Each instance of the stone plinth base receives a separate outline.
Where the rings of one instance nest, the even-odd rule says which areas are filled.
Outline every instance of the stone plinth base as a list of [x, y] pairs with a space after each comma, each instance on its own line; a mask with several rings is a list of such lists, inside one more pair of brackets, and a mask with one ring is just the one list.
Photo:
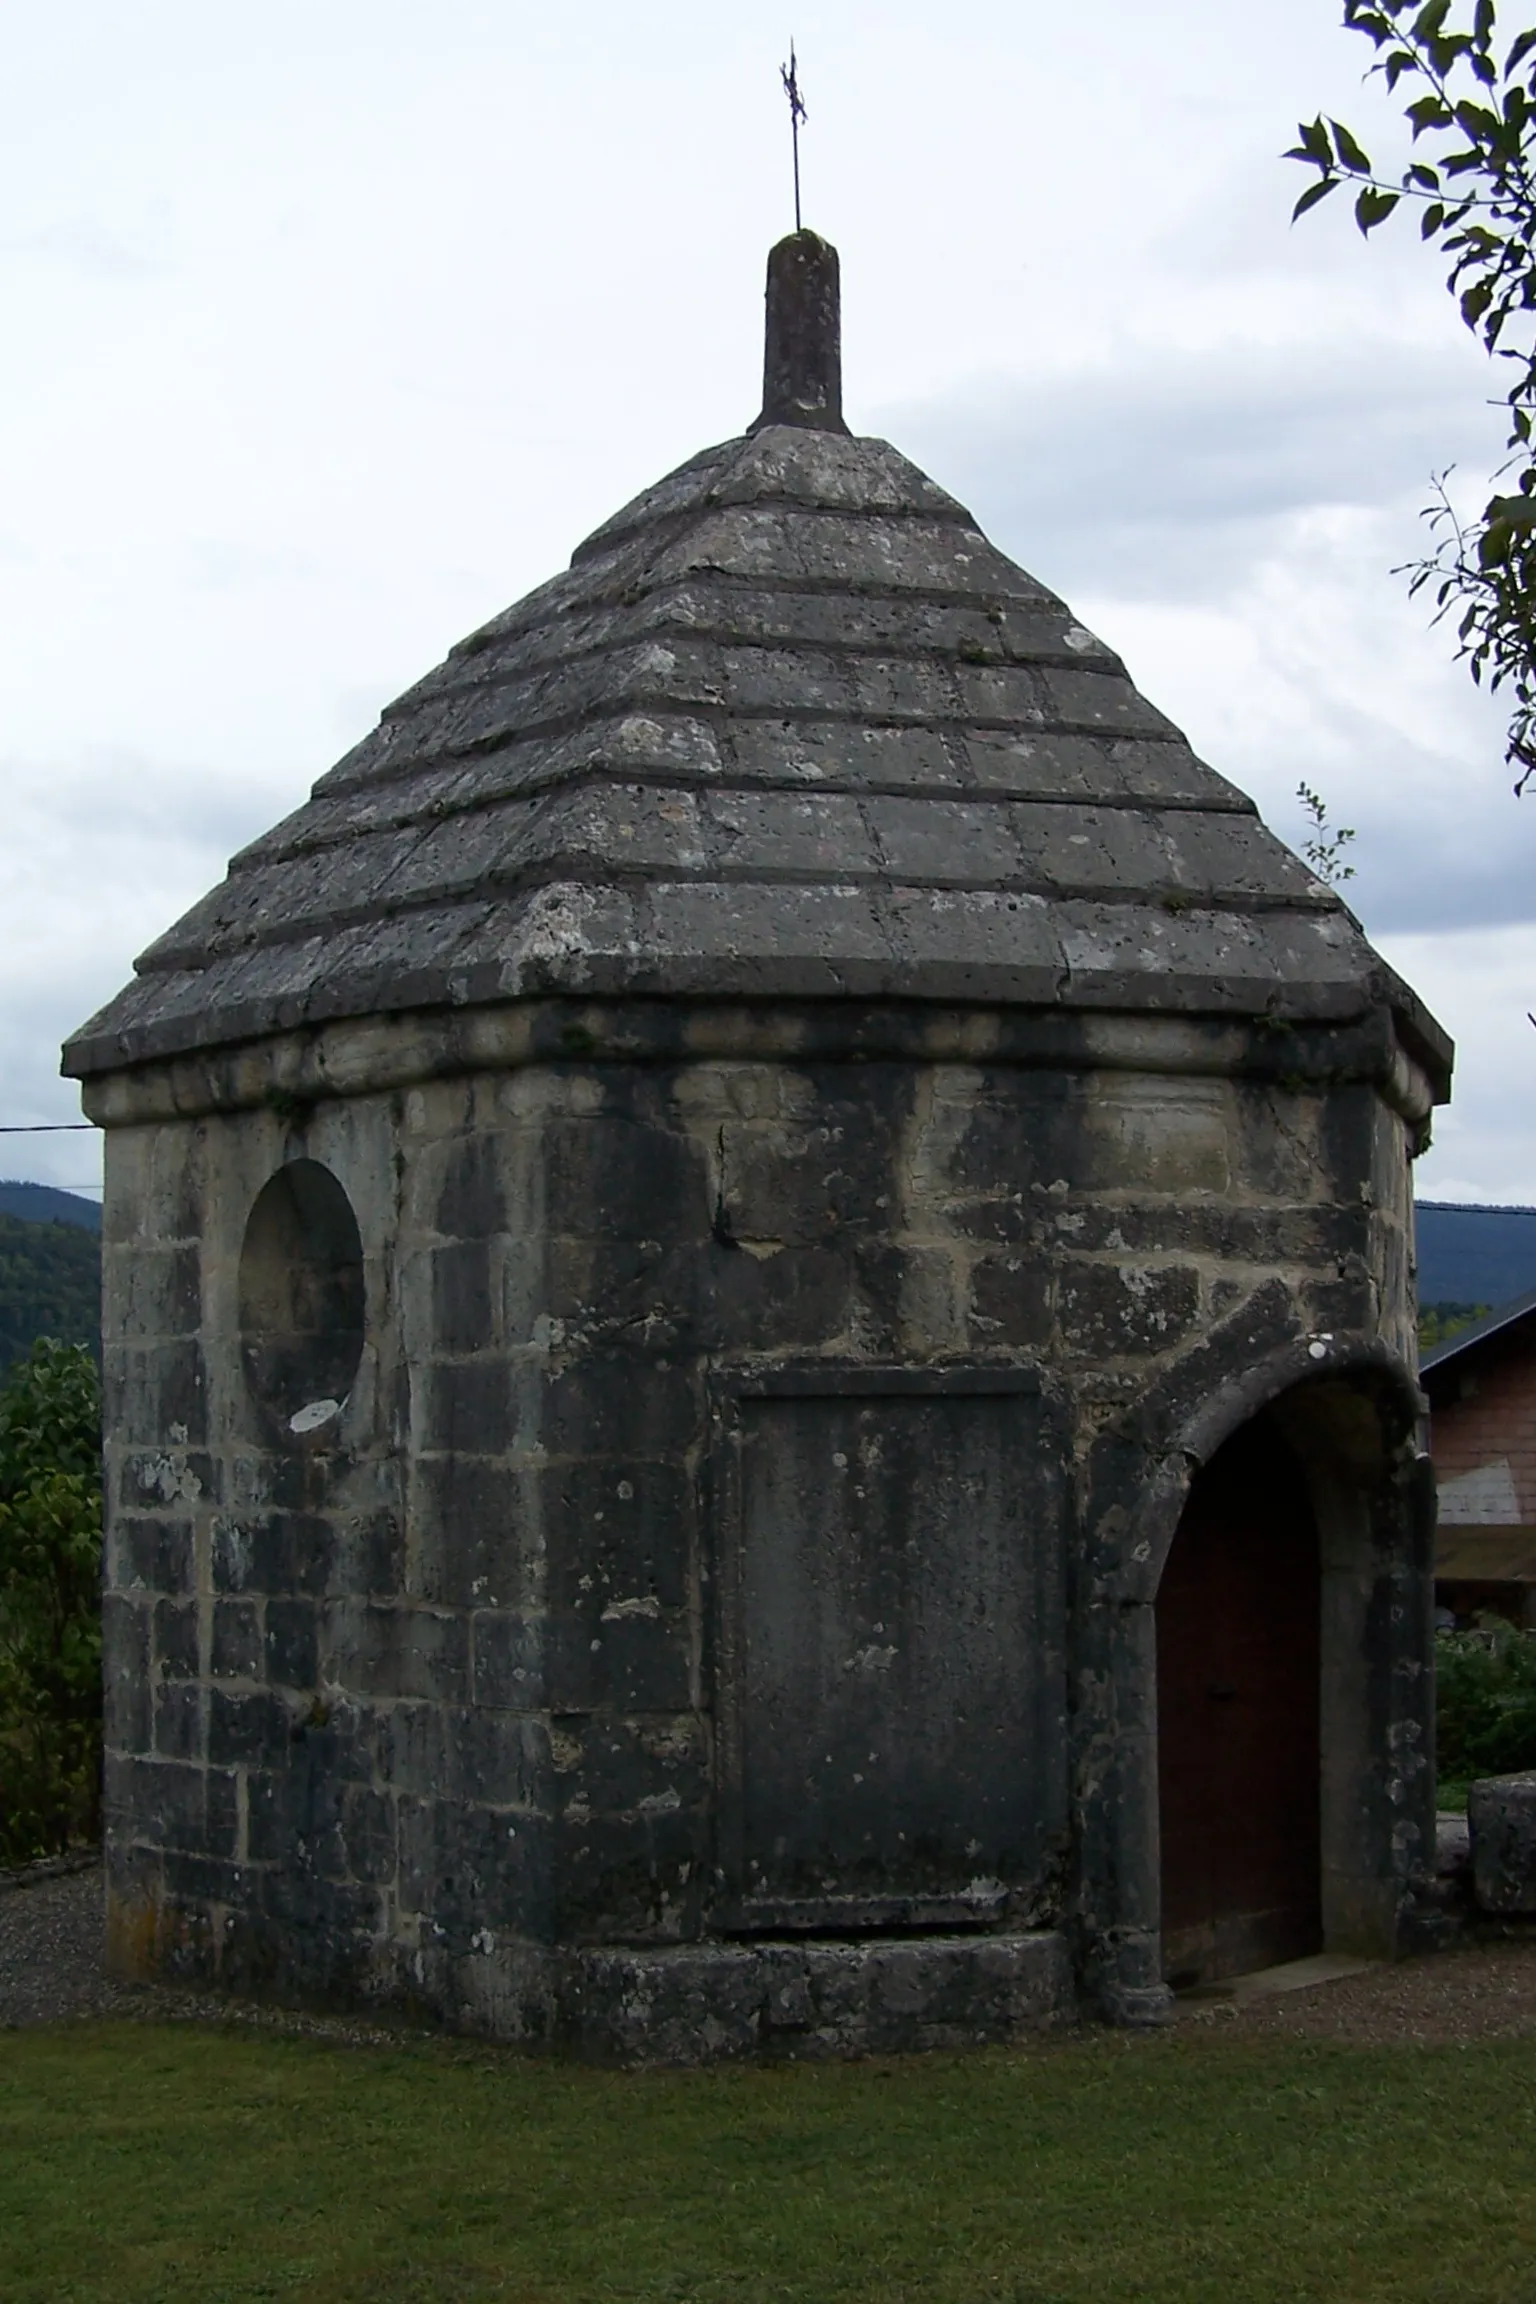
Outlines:
[[759, 2054], [825, 2056], [957, 2049], [986, 2042], [1005, 2042], [1065, 2021], [1076, 2011], [1072, 1969], [1063, 1935], [1044, 1931], [998, 1937], [946, 1936], [890, 1941], [809, 1941], [698, 1945], [660, 1951], [618, 1949], [583, 1953], [568, 1974], [562, 2029], [575, 2053], [592, 2058], [641, 2063], [689, 2064]]
[[542, 2052], [607, 2063], [686, 2066], [749, 2057], [832, 2057], [942, 2050], [1009, 2042], [1072, 2020], [1080, 2005], [1065, 1935], [1055, 1930], [992, 1935], [952, 1933], [897, 1938], [714, 1941], [669, 1947], [554, 1947], [483, 1931], [470, 1945], [373, 1943], [322, 1925], [293, 1927], [235, 1912], [172, 1904], [109, 1876], [106, 1955], [112, 1972], [142, 1981], [195, 1984], [282, 2003], [408, 2013], [448, 2029]]

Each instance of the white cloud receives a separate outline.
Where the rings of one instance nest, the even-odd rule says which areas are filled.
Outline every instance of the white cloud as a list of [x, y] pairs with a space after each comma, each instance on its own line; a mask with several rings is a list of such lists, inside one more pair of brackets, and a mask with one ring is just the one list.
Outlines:
[[[77, 1120], [78, 1090], [58, 1076], [59, 1044], [65, 1035], [120, 988], [132, 957], [222, 874], [227, 854], [271, 819], [275, 794], [258, 788], [241, 794], [195, 768], [176, 770], [126, 754], [88, 753], [73, 765], [4, 761], [3, 776], [7, 837], [0, 849], [0, 1077], [6, 1126]], [[99, 1149], [94, 1139], [72, 1135], [0, 1135], [0, 1172], [78, 1188], [99, 1182]]]
[[[0, 157], [0, 288], [17, 357], [0, 369], [0, 731], [8, 842], [0, 857], [0, 1118], [67, 1116], [74, 1092], [52, 1078], [58, 1040], [123, 979], [130, 959], [457, 637], [561, 564], [577, 539], [644, 483], [754, 413], [763, 251], [785, 224], [787, 176], [776, 28], [701, 0], [593, 1], [577, 18], [494, 0], [273, 0], [258, 21], [183, 0], [84, 0], [18, 20], [7, 54], [13, 123]], [[1140, 682], [1293, 838], [1302, 774], [1359, 833], [1353, 898], [1435, 1005], [1459, 1002], [1473, 923], [1505, 924], [1484, 946], [1453, 1134], [1464, 1188], [1506, 1192], [1532, 1142], [1523, 934], [1536, 804], [1509, 800], [1496, 711], [1477, 699], [1387, 570], [1412, 552], [1426, 474], [1455, 456], [1480, 474], [1499, 437], [1479, 403], [1491, 384], [1410, 229], [1362, 245], [1341, 212], [1287, 225], [1301, 174], [1277, 159], [1299, 116], [1330, 109], [1377, 138], [1394, 119], [1330, 0], [1116, 0], [1043, 19], [1004, 0], [938, 13], [909, 0], [809, 0], [795, 24], [811, 109], [805, 147], [809, 217], [843, 248], [849, 410], [934, 467], [999, 539], [1123, 651]], [[32, 1173], [62, 1178], [82, 1140], [35, 1138]]]
[[1244, 564], [1231, 567], [1223, 601], [1078, 596], [1077, 607], [1124, 654], [1141, 685], [1186, 729], [1198, 750], [1253, 795], [1272, 825], [1295, 846], [1304, 832], [1295, 792], [1301, 779], [1323, 793], [1334, 822], [1356, 830], [1349, 899], [1373, 933], [1529, 919], [1536, 852], [1536, 807], [1515, 803], [1503, 756], [1504, 719], [1497, 700], [1480, 696], [1388, 566], [1395, 514], [1322, 508], [1276, 521]]
[[[1381, 329], [1361, 329], [1343, 346], [1311, 327], [1278, 346], [1256, 335], [1229, 308], [1224, 340], [1191, 352], [1148, 327], [1126, 330], [1111, 359], [1082, 359], [1070, 372], [1005, 376], [890, 412], [891, 427], [922, 459], [942, 466], [951, 484], [1037, 561], [1047, 553], [1050, 581], [1159, 596], [1173, 584], [1183, 596], [1222, 596], [1231, 568], [1262, 548], [1268, 522], [1315, 508], [1396, 505], [1407, 491], [1426, 490], [1430, 472], [1460, 457], [1488, 467], [1498, 458], [1504, 427], [1484, 404], [1489, 371], [1468, 341], [1404, 347]], [[1409, 528], [1403, 554], [1417, 541]]]

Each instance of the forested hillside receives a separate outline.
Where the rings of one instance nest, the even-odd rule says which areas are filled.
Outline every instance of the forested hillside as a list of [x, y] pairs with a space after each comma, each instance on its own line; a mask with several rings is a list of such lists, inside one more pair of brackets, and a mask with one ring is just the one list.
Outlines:
[[43, 1335], [70, 1343], [85, 1343], [99, 1353], [100, 1325], [100, 1244], [98, 1234], [73, 1224], [30, 1221], [0, 1214], [0, 1376]]
[[64, 1222], [97, 1232], [101, 1229], [102, 1214], [100, 1205], [82, 1193], [29, 1181], [0, 1178], [0, 1215], [31, 1220]]
[[1422, 1201], [1417, 1203], [1417, 1241], [1420, 1309], [1442, 1306], [1498, 1308], [1536, 1289], [1536, 1209], [1528, 1206], [1484, 1206]]

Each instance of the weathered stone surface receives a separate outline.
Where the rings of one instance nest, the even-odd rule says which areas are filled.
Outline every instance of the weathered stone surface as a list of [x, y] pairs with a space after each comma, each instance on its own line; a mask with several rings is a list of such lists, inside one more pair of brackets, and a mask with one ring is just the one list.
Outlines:
[[1435, 1866], [1437, 1878], [1457, 1882], [1470, 1872], [1471, 1858], [1470, 1826], [1466, 1816], [1442, 1812], [1436, 1817]]
[[[646, 1948], [672, 1947], [721, 1993], [722, 2044], [772, 2043], [816, 2003], [805, 1968], [771, 2027], [762, 1976], [730, 1928], [820, 1927], [876, 1976], [904, 1929], [983, 1946], [1100, 1910], [1081, 1871], [1103, 1779], [1076, 1735], [1128, 1749], [1129, 1696], [1090, 1662], [1100, 1580], [1135, 1570], [1133, 1524], [1168, 1433], [1290, 1340], [1306, 1374], [1313, 1304], [1354, 1256], [1368, 1284], [1333, 1352], [1364, 1349], [1406, 1284], [1406, 1125], [1371, 1090], [1242, 1073], [1248, 1042], [1215, 1023], [1061, 1041], [1074, 1062], [938, 1060], [846, 1001], [832, 1056], [679, 1054], [714, 1011], [677, 1012], [645, 1061], [565, 1055], [388, 1090], [137, 1126], [108, 1182], [108, 1324], [160, 1369], [154, 1327], [183, 1324], [190, 1218], [204, 1306], [202, 1411], [194, 1430], [172, 1375], [109, 1435], [109, 1804], [141, 1931], [182, 1968], [298, 1990], [416, 1996], [450, 2019], [635, 2054], [618, 1980]], [[271, 1174], [296, 1157], [323, 1163], [348, 1190], [368, 1281], [359, 1381], [334, 1421], [308, 1442], [259, 1421], [228, 1296], [248, 1212]], [[1418, 1623], [1395, 1535], [1345, 1580], [1368, 1595], [1382, 1717], [1360, 1740], [1366, 1758], [1391, 1734], [1406, 1769], [1427, 1685], [1387, 1660]], [[849, 2012], [818, 2015], [803, 2036], [846, 2045], [1006, 2032], [980, 1984], [955, 2015], [876, 2023], [851, 1983]], [[803, 1690], [764, 1770], [761, 1722], [823, 1637], [851, 1668], [833, 1677], [829, 1771], [805, 1737], [818, 1716]], [[927, 1553], [929, 1585], [882, 1586], [894, 1480]], [[1389, 1903], [1415, 1786], [1355, 1840]], [[1130, 1939], [1095, 1992], [1122, 2015], [1156, 2011]], [[1372, 1069], [1371, 1046], [1331, 1037], [1274, 1065]], [[876, 1730], [884, 1666], [902, 1655], [906, 1741]], [[750, 1588], [800, 1609], [778, 1660]], [[1364, 1094], [1383, 1130], [1333, 1124], [1331, 1098]], [[753, 1446], [784, 1427], [767, 1456], [784, 1495], [755, 1484]], [[570, 1967], [583, 1944], [619, 1966]], [[993, 1741], [1017, 1753], [993, 1782]]]
[[1490, 1914], [1536, 1915], [1536, 1771], [1475, 1781], [1469, 1789], [1468, 1808], [1474, 1894], [1479, 1907]]
[[911, 2052], [1017, 2040], [1066, 2022], [1073, 2007], [1071, 1964], [1065, 1939], [1054, 1931], [1008, 1936], [931, 1936], [919, 1942], [884, 1944], [779, 1943], [585, 1955], [568, 1988], [562, 2026], [581, 2053], [604, 2060], [688, 2064], [762, 2054], [803, 2057]]

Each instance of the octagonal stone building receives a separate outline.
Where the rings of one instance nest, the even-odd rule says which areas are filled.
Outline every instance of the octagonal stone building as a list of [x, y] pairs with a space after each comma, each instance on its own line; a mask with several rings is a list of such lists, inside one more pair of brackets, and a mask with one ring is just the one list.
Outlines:
[[1156, 2019], [1173, 1986], [1318, 1950], [1398, 1950], [1432, 1846], [1431, 1491], [1417, 1446], [1410, 1162], [1449, 1083], [1449, 1043], [1344, 909], [1134, 687], [1117, 659], [901, 454], [842, 423], [834, 252], [807, 232], [772, 253], [764, 413], [619, 511], [556, 578], [457, 646], [138, 965], [134, 981], [65, 1050], [106, 1141], [108, 1935], [118, 1967], [332, 2000], [399, 2002], [501, 2037], [626, 2058], [885, 2048], [1008, 2037], [1086, 2002], [1121, 2022]]

